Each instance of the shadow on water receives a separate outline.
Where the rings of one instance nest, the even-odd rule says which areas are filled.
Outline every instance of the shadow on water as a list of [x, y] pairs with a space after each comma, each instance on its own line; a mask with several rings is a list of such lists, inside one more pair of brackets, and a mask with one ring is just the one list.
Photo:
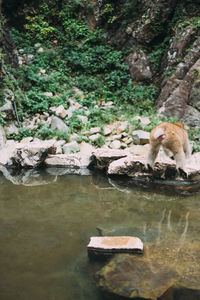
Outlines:
[[[0, 185], [0, 268], [1, 272], [0, 291], [0, 299], [7, 300], [42, 300], [46, 299], [51, 300], [102, 300], [106, 297], [100, 293], [94, 281], [94, 275], [105, 263], [89, 261], [87, 254], [87, 245], [91, 236], [100, 235], [131, 235], [140, 237], [144, 243], [154, 243], [155, 247], [165, 245], [166, 241], [173, 249], [179, 249], [178, 257], [180, 250], [194, 242], [194, 249], [200, 244], [200, 235], [199, 220], [200, 216], [199, 183], [192, 185], [183, 184], [178, 186], [174, 183], [154, 182], [145, 183], [124, 178], [108, 178], [100, 172], [92, 172], [88, 170], [80, 170], [60, 168], [51, 168], [43, 170], [30, 169], [26, 170], [21, 170], [1, 168]], [[169, 300], [200, 299], [199, 291], [189, 285], [184, 289], [172, 290]], [[187, 269], [191, 259], [187, 255], [182, 265]], [[117, 299], [117, 298], [110, 295], [108, 299]], [[192, 254], [196, 257], [196, 249]]]

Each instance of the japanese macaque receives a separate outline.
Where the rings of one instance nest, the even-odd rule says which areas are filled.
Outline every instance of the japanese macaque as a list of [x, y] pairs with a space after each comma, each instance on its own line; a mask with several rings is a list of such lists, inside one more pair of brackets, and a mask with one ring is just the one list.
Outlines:
[[162, 146], [165, 153], [167, 155], [171, 158], [175, 159], [176, 163], [176, 167], [180, 175], [188, 175], [184, 170], [185, 166], [185, 159], [190, 157], [191, 152], [190, 147], [188, 136], [183, 124], [181, 123], [171, 123], [165, 122], [160, 124], [153, 129], [150, 134], [150, 148], [147, 159], [147, 165], [149, 169], [152, 169], [160, 148]]

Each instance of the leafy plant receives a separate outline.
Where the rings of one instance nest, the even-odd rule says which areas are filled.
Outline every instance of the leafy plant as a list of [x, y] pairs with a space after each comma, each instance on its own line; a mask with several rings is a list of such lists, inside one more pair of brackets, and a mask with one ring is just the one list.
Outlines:
[[20, 129], [19, 127], [18, 133], [14, 133], [10, 135], [7, 135], [8, 140], [9, 139], [13, 139], [18, 141], [26, 137], [31, 137], [35, 135], [36, 130], [29, 130], [31, 129], [21, 127]]

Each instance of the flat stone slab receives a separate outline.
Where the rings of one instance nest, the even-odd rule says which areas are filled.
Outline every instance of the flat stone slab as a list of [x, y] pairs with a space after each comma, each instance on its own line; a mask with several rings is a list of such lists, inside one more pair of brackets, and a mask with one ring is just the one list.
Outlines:
[[200, 181], [200, 152], [199, 152], [192, 155], [190, 159], [186, 162], [185, 170], [187, 173], [187, 178], [183, 178], [179, 176], [176, 170], [176, 165], [173, 161], [168, 158], [159, 157], [155, 164], [153, 171], [147, 170], [146, 165], [146, 157], [142, 156], [127, 155], [127, 156], [114, 161], [109, 164], [107, 172], [110, 175], [127, 175], [134, 178], [159, 179], [174, 179], [178, 181], [188, 180], [189, 181]]
[[90, 254], [94, 254], [98, 255], [98, 253], [107, 254], [127, 252], [130, 253], [143, 253], [143, 244], [141, 240], [139, 238], [130, 236], [105, 236], [103, 237], [91, 237], [89, 243], [87, 247], [89, 255]]
[[114, 149], [100, 148], [101, 149], [96, 149], [93, 153], [93, 158], [97, 159], [96, 160], [97, 167], [100, 169], [106, 169], [109, 165], [112, 162], [121, 158], [126, 157], [129, 153], [129, 151], [127, 150]]

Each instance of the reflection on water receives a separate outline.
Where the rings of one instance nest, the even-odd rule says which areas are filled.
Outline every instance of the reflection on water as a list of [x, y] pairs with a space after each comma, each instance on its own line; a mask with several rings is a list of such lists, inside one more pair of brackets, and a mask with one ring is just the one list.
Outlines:
[[[56, 170], [52, 169], [44, 172], [29, 170], [30, 174], [13, 171], [8, 173], [5, 168], [2, 172], [7, 177], [0, 176], [0, 268], [1, 272], [0, 289], [0, 299], [7, 300], [36, 300], [55, 300], [103, 300], [104, 298], [98, 291], [93, 280], [94, 272], [102, 267], [99, 263], [93, 263], [88, 260], [86, 248], [90, 236], [97, 235], [100, 230], [103, 235], [131, 235], [140, 237], [144, 242], [154, 242], [160, 245], [166, 238], [171, 239], [170, 244], [178, 244], [181, 249], [193, 240], [200, 241], [200, 229], [199, 225], [200, 211], [199, 193], [184, 197], [174, 193], [167, 195], [144, 187], [141, 183], [134, 186], [111, 179], [97, 173], [92, 175], [87, 172], [84, 176], [68, 175], [65, 169]], [[187, 299], [180, 296], [175, 299]]]

